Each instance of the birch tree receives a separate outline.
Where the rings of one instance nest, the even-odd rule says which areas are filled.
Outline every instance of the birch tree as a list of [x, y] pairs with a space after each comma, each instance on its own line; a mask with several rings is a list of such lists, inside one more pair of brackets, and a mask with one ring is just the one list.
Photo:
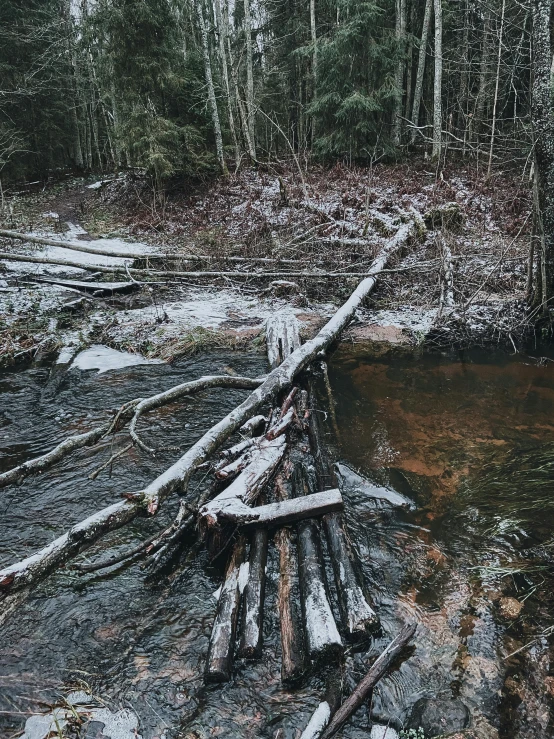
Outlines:
[[396, 36], [400, 53], [396, 68], [395, 79], [395, 103], [393, 115], [393, 143], [397, 146], [401, 144], [402, 121], [403, 97], [405, 62], [406, 17], [406, 0], [396, 0]]
[[200, 32], [205, 72], [208, 100], [211, 112], [218, 159], [222, 173], [226, 175], [228, 173], [224, 158], [223, 141], [219, 115], [213, 80], [207, 31], [201, 2], [197, 0], [196, 4], [198, 21]]
[[539, 259], [539, 276], [536, 299], [546, 312], [554, 296], [554, 120], [551, 76], [552, 56], [551, 38], [550, 34], [552, 6], [550, 0], [532, 0], [532, 35], [533, 57], [532, 106], [532, 122], [534, 142], [535, 168], [535, 182], [538, 224], [538, 230], [540, 238]]
[[257, 160], [255, 138], [255, 117], [254, 94], [253, 61], [252, 27], [250, 7], [250, 0], [244, 0], [244, 27], [246, 47], [246, 75], [247, 79], [246, 90], [247, 123], [251, 146], [251, 155], [254, 160]]
[[442, 37], [443, 30], [442, 19], [442, 0], [434, 0], [435, 22], [435, 41], [434, 48], [435, 54], [434, 77], [434, 94], [433, 117], [433, 140], [432, 157], [436, 159], [440, 158], [442, 147], [442, 76], [443, 70]]
[[[412, 113], [412, 125], [417, 128], [419, 121], [419, 114], [423, 92], [423, 84], [427, 51], [427, 47], [433, 3], [433, 0], [426, 0], [425, 5], [423, 24], [419, 53]], [[414, 127], [412, 134], [412, 143], [414, 142], [417, 132]]]

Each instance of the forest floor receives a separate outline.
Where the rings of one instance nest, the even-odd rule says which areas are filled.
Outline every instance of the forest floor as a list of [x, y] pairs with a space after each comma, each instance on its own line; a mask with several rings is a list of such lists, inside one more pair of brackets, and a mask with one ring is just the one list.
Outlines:
[[[405, 253], [393, 258], [366, 307], [342, 338], [346, 341], [382, 343], [384, 347], [423, 345], [434, 347], [500, 344], [515, 349], [529, 336], [530, 321], [525, 304], [530, 238], [530, 190], [528, 177], [498, 171], [488, 178], [474, 165], [455, 164], [437, 173], [429, 163], [420, 161], [401, 165], [377, 165], [371, 168], [311, 167], [301, 175], [293, 164], [270, 165], [261, 170], [245, 169], [227, 179], [198, 182], [168, 192], [163, 202], [155, 202], [145, 178], [127, 173], [98, 180], [70, 179], [33, 191], [31, 186], [7, 193], [0, 227], [57, 238], [88, 241], [95, 247], [158, 254], [165, 269], [225, 272], [221, 275], [178, 277], [146, 284], [131, 294], [109, 298], [89, 296], [75, 306], [76, 291], [35, 280], [43, 277], [84, 279], [82, 269], [0, 260], [0, 353], [4, 364], [56, 352], [64, 364], [81, 348], [98, 344], [164, 361], [205, 348], [263, 345], [264, 320], [278, 308], [296, 312], [306, 336], [311, 335], [350, 293], [379, 250], [415, 208], [424, 218], [427, 228]], [[2, 239], [2, 250], [27, 255], [50, 255], [87, 264], [133, 264], [132, 260], [96, 256]], [[231, 261], [228, 257], [241, 257], [253, 261]], [[184, 260], [184, 256], [196, 255], [194, 262]]]

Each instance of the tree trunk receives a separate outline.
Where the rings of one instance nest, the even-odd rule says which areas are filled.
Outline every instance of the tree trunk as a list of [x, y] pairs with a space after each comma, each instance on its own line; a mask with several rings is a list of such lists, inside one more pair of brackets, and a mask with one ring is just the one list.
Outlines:
[[469, 137], [471, 141], [477, 140], [479, 131], [483, 123], [484, 115], [487, 101], [490, 77], [489, 72], [491, 48], [491, 13], [490, 9], [486, 9], [484, 22], [479, 77], [479, 85], [475, 104], [473, 117], [470, 126], [470, 132]]
[[539, 301], [545, 311], [549, 308], [548, 303], [554, 296], [554, 118], [552, 108], [551, 66], [552, 56], [550, 33], [551, 19], [551, 0], [533, 0], [532, 7], [533, 78], [532, 87], [532, 123], [534, 140], [535, 166], [535, 182], [539, 221], [540, 247], [539, 256], [542, 278], [539, 285]]
[[[432, 9], [433, 0], [426, 0], [423, 23], [417, 70], [412, 113], [412, 124], [417, 127], [419, 123], [419, 113], [422, 99], [423, 89], [423, 85], [428, 39]], [[416, 139], [417, 131], [414, 129], [412, 135], [412, 144]]]
[[396, 36], [399, 52], [399, 57], [396, 68], [395, 79], [395, 102], [393, 114], [393, 142], [395, 146], [399, 146], [401, 142], [402, 124], [403, 97], [404, 83], [405, 57], [406, 17], [406, 0], [396, 0]]
[[488, 165], [487, 176], [491, 174], [494, 147], [496, 123], [498, 100], [500, 77], [500, 73], [502, 50], [504, 27], [506, 0], [503, 0], [502, 5], [500, 26], [498, 40], [498, 50], [495, 87], [491, 136]]
[[221, 170], [224, 175], [228, 174], [225, 162], [224, 155], [222, 134], [213, 81], [209, 49], [208, 38], [201, 0], [196, 1], [197, 14], [200, 31], [208, 96], [209, 105], [211, 110], [216, 146], [217, 155]]
[[215, 9], [216, 21], [218, 28], [219, 50], [222, 72], [227, 100], [229, 126], [234, 145], [236, 166], [238, 166], [240, 159], [240, 151], [239, 142], [236, 129], [233, 108], [233, 102], [227, 62], [226, 40], [228, 36], [228, 9], [226, 1], [222, 9], [221, 4], [222, 0], [215, 0]]
[[244, 0], [244, 26], [246, 45], [246, 62], [247, 82], [246, 93], [247, 115], [247, 124], [254, 160], [257, 160], [255, 141], [255, 117], [254, 94], [253, 61], [252, 26], [250, 8], [250, 0]]
[[433, 119], [433, 142], [432, 155], [433, 159], [439, 159], [441, 155], [442, 145], [442, 73], [443, 69], [442, 46], [442, 0], [434, 0], [435, 22], [435, 42], [434, 49], [435, 53], [434, 78], [434, 96]]

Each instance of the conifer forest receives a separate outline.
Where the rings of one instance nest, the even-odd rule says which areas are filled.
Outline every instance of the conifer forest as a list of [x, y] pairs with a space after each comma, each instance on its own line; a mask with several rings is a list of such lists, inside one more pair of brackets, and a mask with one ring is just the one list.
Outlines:
[[550, 0], [0, 0], [0, 739], [519, 739], [554, 739], [554, 3]]

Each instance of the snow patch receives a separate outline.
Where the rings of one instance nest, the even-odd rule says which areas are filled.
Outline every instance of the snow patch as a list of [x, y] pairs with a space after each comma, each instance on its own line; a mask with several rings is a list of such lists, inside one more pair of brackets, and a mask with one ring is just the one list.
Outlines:
[[148, 359], [137, 354], [133, 354], [116, 350], [102, 345], [94, 345], [89, 348], [79, 353], [72, 362], [70, 369], [74, 368], [84, 370], [97, 369], [99, 374], [116, 369], [131, 366], [147, 364], [163, 364], [162, 360], [152, 359]]

